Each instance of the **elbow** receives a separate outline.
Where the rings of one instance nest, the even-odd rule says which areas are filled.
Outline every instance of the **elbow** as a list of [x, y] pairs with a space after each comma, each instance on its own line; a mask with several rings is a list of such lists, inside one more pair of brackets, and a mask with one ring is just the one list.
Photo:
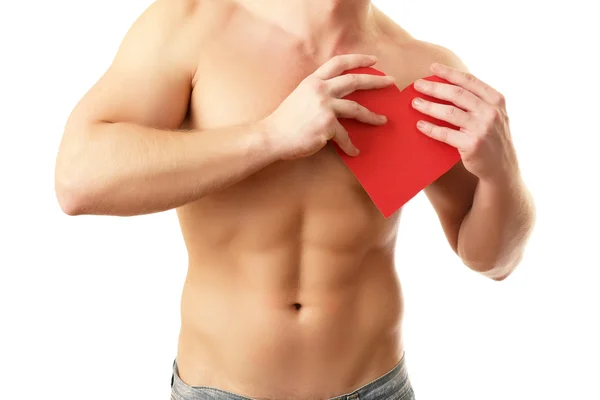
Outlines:
[[468, 255], [459, 248], [457, 253], [465, 266], [474, 271], [494, 281], [501, 282], [507, 279], [521, 263], [523, 259], [525, 250], [525, 243], [523, 240], [520, 244], [510, 249], [506, 248], [484, 254], [477, 254], [475, 258], [473, 254]]
[[[59, 206], [63, 213], [69, 216], [76, 216], [86, 214], [91, 214], [92, 205], [96, 204], [95, 197], [98, 197], [93, 193], [99, 193], [98, 188], [94, 188], [91, 182], [98, 181], [97, 177], [91, 176], [94, 170], [90, 165], [90, 161], [91, 155], [89, 150], [89, 146], [85, 145], [86, 141], [80, 138], [82, 132], [86, 133], [89, 132], [89, 127], [85, 125], [70, 123], [65, 130], [65, 134], [56, 158], [54, 176], [54, 186], [56, 198]], [[80, 134], [74, 135], [76, 129]]]
[[523, 257], [522, 252], [519, 255], [509, 262], [490, 264], [488, 264], [487, 268], [483, 268], [481, 265], [476, 266], [479, 268], [473, 268], [473, 266], [469, 266], [473, 269], [479, 272], [484, 276], [492, 280], [497, 282], [501, 282], [507, 279], [514, 271], [520, 263]]
[[511, 270], [511, 272], [500, 274], [502, 275], [491, 276], [490, 278], [494, 281], [500, 282], [505, 280], [512, 272]]
[[55, 190], [56, 196], [59, 206], [63, 213], [69, 216], [76, 216], [86, 214], [86, 210], [89, 210], [89, 197], [85, 188], [81, 185], [79, 185], [67, 175], [61, 174], [57, 174], [56, 177]]
[[485, 267], [478, 265], [475, 267], [472, 265], [465, 263], [466, 266], [485, 277], [497, 282], [502, 282], [510, 276], [514, 270], [514, 266], [502, 266], [494, 265]]
[[92, 180], [85, 172], [87, 168], [74, 159], [68, 159], [63, 155], [59, 154], [56, 165], [55, 174], [55, 193], [58, 204], [63, 213], [69, 216], [76, 216], [86, 214], [91, 214], [91, 210], [95, 195], [98, 191], [91, 187], [90, 183]]
[[480, 257], [477, 259], [470, 258], [465, 257], [465, 254], [459, 251], [458, 254], [463, 264], [473, 271], [478, 273], [491, 280], [500, 282], [503, 281], [511, 275], [520, 262], [523, 256], [522, 252], [517, 255], [513, 253], [513, 257], [502, 257], [499, 253], [494, 257], [483, 259]]
[[80, 198], [76, 196], [72, 193], [68, 192], [63, 189], [59, 190], [57, 188], [56, 194], [59, 206], [63, 213], [69, 216], [76, 216], [85, 214], [83, 210], [85, 209], [84, 205]]

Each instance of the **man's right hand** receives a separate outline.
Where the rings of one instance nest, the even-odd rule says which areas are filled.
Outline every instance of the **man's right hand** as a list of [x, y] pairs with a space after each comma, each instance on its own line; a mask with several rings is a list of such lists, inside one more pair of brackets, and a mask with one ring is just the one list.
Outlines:
[[335, 141], [345, 153], [351, 156], [357, 156], [359, 151], [351, 141], [346, 130], [342, 127], [337, 118], [351, 118], [367, 124], [380, 125], [387, 123], [387, 117], [376, 114], [357, 103], [343, 98], [354, 91], [384, 88], [394, 83], [393, 77], [367, 74], [342, 74], [346, 71], [360, 67], [369, 67], [378, 62], [374, 56], [349, 54], [335, 56], [302, 81], [299, 85], [280, 105], [276, 110], [262, 121], [265, 125], [269, 143], [282, 160], [295, 159], [310, 156], [325, 146], [329, 140]]

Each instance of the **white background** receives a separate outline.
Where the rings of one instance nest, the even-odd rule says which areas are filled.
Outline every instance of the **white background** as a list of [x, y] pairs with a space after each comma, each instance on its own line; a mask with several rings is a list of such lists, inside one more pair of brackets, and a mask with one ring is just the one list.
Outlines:
[[[512, 130], [524, 175], [537, 201], [538, 222], [523, 263], [511, 277], [500, 283], [485, 279], [463, 267], [448, 247], [433, 211], [422, 194], [406, 205], [398, 243], [398, 269], [404, 288], [407, 307], [404, 331], [409, 369], [418, 400], [547, 399], [600, 399], [600, 345], [598, 277], [600, 236], [598, 158], [598, 49], [599, 30], [591, 1], [556, 2], [437, 0], [406, 1], [380, 0], [374, 2], [417, 37], [449, 47], [462, 58], [474, 73], [506, 95]], [[108, 67], [122, 38], [133, 21], [150, 4], [149, 0], [108, 0], [98, 1], [1, 1], [0, 6], [0, 100], [1, 239], [0, 244], [0, 399], [166, 399], [169, 395], [171, 365], [175, 354], [179, 320], [179, 300], [187, 259], [174, 212], [129, 218], [103, 217], [68, 217], [62, 214], [54, 197], [53, 177], [56, 152], [66, 118], [76, 102]]]

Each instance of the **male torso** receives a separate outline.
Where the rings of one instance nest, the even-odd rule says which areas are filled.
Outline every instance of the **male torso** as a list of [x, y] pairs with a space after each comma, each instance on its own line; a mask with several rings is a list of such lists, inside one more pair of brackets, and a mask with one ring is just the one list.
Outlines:
[[[207, 385], [257, 398], [325, 398], [353, 390], [390, 370], [401, 358], [403, 351], [401, 336], [402, 296], [394, 265], [394, 248], [400, 212], [385, 220], [330, 144], [313, 156], [298, 160], [277, 162], [237, 184], [177, 209], [189, 256], [189, 268], [181, 303], [182, 323], [177, 360], [181, 378], [191, 386]], [[374, 54], [380, 59], [375, 67], [395, 77], [399, 89], [428, 74], [427, 66], [436, 58], [436, 48], [416, 41], [376, 10], [371, 15], [373, 28], [349, 45], [337, 47], [330, 54], [314, 53], [286, 31], [229, 1], [204, 1], [190, 19], [187, 34], [196, 49], [194, 84], [185, 127], [207, 129], [240, 124], [266, 117], [308, 75], [334, 55], [347, 53]]]

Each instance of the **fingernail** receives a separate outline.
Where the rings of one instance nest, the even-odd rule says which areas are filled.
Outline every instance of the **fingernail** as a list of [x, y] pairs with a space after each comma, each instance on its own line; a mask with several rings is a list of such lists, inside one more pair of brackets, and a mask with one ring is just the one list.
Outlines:
[[377, 61], [377, 57], [375, 56], [369, 56], [369, 59], [372, 61]]
[[423, 121], [418, 121], [417, 126], [418, 129], [425, 129], [426, 125], [427, 124]]
[[360, 152], [360, 150], [356, 148], [355, 148], [354, 152], [354, 156], [358, 156]]
[[396, 79], [392, 76], [386, 76], [386, 80], [388, 80], [390, 82], [394, 82], [395, 80]]
[[425, 86], [425, 82], [421, 79], [417, 79], [419, 80], [415, 81], [415, 87], [418, 88], [423, 89]]
[[378, 117], [381, 122], [383, 123], [387, 122], [387, 117], [383, 115], [379, 115]]
[[423, 100], [419, 98], [415, 98], [413, 101], [413, 104], [418, 107], [422, 106], [423, 104]]

